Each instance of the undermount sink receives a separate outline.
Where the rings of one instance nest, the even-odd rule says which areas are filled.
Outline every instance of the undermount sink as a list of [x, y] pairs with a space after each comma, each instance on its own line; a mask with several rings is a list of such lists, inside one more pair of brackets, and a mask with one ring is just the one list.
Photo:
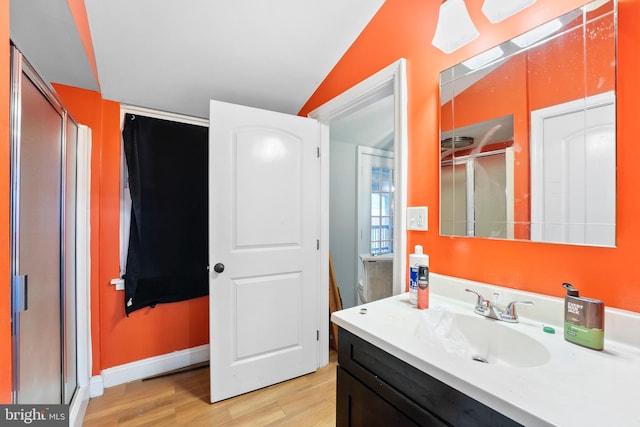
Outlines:
[[418, 330], [421, 337], [434, 345], [440, 346], [447, 352], [474, 362], [523, 368], [537, 366], [547, 363], [551, 357], [547, 348], [540, 342], [517, 330], [518, 325], [507, 325], [498, 321], [475, 315], [469, 315], [452, 312], [438, 308], [426, 310], [422, 313], [420, 326]]

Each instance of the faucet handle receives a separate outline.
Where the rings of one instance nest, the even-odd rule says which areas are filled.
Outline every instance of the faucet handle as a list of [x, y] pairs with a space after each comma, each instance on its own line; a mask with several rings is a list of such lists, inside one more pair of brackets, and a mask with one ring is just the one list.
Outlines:
[[474, 290], [466, 288], [465, 291], [468, 292], [475, 294], [477, 296], [476, 307], [477, 308], [485, 309], [488, 308], [489, 302], [489, 301], [484, 298], [481, 294]]
[[498, 292], [493, 292], [492, 295], [492, 299], [491, 303], [495, 306], [497, 306], [499, 302], [500, 298], [500, 293]]
[[513, 323], [518, 322], [518, 318], [515, 307], [517, 304], [526, 305], [534, 305], [534, 303], [530, 301], [515, 301], [508, 304], [505, 310], [501, 314], [501, 319], [504, 321]]

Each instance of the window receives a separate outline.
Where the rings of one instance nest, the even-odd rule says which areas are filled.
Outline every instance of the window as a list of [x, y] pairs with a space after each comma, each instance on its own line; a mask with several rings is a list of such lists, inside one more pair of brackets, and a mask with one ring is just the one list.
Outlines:
[[121, 277], [123, 277], [127, 315], [132, 311], [159, 303], [175, 302], [207, 295], [208, 291], [208, 177], [208, 129], [203, 120], [183, 120], [181, 116], [159, 114], [146, 109], [121, 108], [123, 119], [123, 137], [121, 199]]
[[379, 255], [387, 253], [393, 253], [393, 186], [393, 169], [385, 167], [371, 166], [371, 187], [370, 189], [371, 201], [370, 209], [371, 213], [370, 228], [371, 232], [370, 243], [370, 253], [373, 255]]
[[359, 233], [358, 254], [364, 254], [380, 255], [394, 252], [394, 158], [392, 152], [366, 147], [358, 146], [358, 227]]
[[[120, 278], [124, 277], [127, 255], [130, 229], [131, 211], [131, 197], [128, 182], [128, 175], [123, 143], [121, 139], [120, 172], [121, 170], [120, 183], [120, 237], [119, 241], [120, 251]], [[174, 122], [192, 124], [203, 126], [208, 128], [209, 124], [208, 120], [194, 117], [171, 113], [140, 107], [121, 104], [120, 113], [121, 132], [124, 126], [125, 113], [138, 114], [149, 117], [153, 117]]]

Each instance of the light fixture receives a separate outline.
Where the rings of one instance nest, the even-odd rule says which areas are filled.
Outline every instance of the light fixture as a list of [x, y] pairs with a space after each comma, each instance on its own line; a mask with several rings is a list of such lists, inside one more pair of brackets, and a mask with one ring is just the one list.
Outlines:
[[536, 0], [485, 0], [481, 10], [489, 20], [490, 22], [495, 23], [499, 22], [509, 17], [530, 6], [536, 2]]
[[465, 148], [471, 146], [474, 142], [474, 138], [469, 136], [456, 136], [454, 137], [447, 138], [441, 141], [441, 148], [446, 149], [456, 149]]
[[539, 41], [561, 29], [563, 25], [559, 19], [555, 19], [553, 20], [534, 28], [526, 33], [523, 34], [512, 39], [512, 42], [522, 48], [529, 46]]
[[479, 33], [471, 19], [465, 4], [463, 0], [447, 0], [441, 4], [439, 11], [439, 16], [435, 34], [431, 44], [437, 48], [448, 54], [467, 44], [478, 37]]
[[505, 53], [498, 45], [473, 57], [468, 60], [462, 62], [463, 65], [472, 70], [477, 69], [501, 57]]

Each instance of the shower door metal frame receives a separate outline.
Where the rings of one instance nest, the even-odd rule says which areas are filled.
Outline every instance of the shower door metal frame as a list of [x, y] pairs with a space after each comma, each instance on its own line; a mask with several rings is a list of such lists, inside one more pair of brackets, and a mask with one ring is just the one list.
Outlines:
[[[60, 317], [60, 403], [65, 403], [66, 398], [64, 394], [65, 378], [64, 365], [65, 321], [64, 290], [65, 264], [64, 260], [65, 252], [65, 208], [67, 124], [69, 120], [75, 121], [70, 117], [53, 91], [23, 56], [17, 48], [11, 45], [11, 120], [10, 124], [11, 138], [11, 202], [10, 222], [11, 238], [11, 291], [12, 323], [12, 403], [18, 403], [20, 380], [20, 316], [26, 296], [18, 275], [20, 271], [19, 259], [20, 223], [20, 177], [22, 109], [22, 79], [26, 76], [45, 98], [61, 117], [61, 146], [59, 171], [60, 175], [59, 211], [60, 219], [59, 227], [60, 242], [59, 251], [60, 257], [59, 261]], [[77, 358], [77, 343], [75, 354]], [[70, 309], [76, 310], [76, 306]]]

